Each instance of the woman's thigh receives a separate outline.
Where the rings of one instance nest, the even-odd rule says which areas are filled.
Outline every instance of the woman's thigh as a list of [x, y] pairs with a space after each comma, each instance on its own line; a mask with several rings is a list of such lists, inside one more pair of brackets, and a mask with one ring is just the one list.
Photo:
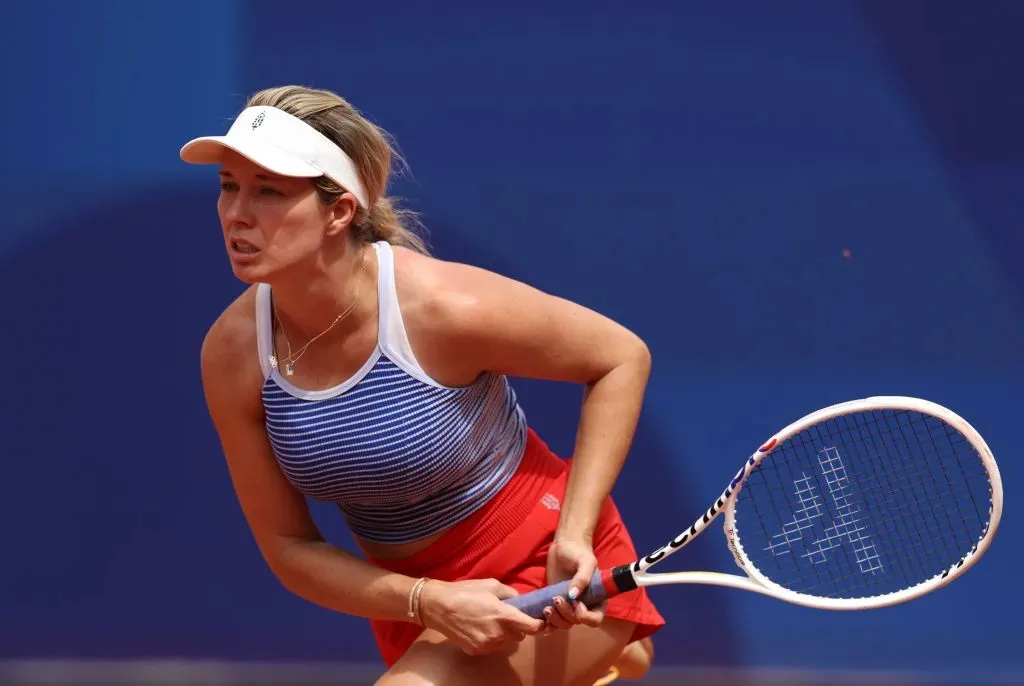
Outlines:
[[377, 683], [377, 686], [462, 686], [485, 684], [490, 686], [590, 686], [607, 671], [620, 654], [632, 635], [634, 623], [608, 618], [598, 627], [575, 626], [571, 629], [526, 638], [508, 652], [476, 656], [467, 655], [438, 632], [427, 630]]

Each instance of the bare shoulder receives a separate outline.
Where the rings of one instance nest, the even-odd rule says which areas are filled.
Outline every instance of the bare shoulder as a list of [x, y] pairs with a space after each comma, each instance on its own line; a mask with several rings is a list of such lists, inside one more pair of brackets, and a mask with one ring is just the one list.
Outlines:
[[593, 381], [627, 359], [647, 359], [650, 353], [641, 339], [621, 324], [585, 306], [507, 276], [479, 267], [440, 260], [401, 250], [396, 252], [396, 283], [402, 314], [414, 353], [428, 372], [436, 369], [435, 378], [466, 380], [485, 370], [515, 376], [585, 382]]
[[262, 376], [257, 353], [257, 335], [255, 319], [255, 286], [247, 289], [224, 310], [213, 323], [204, 338], [201, 349], [201, 368], [204, 387], [211, 404], [222, 398], [237, 394], [240, 399], [250, 397], [248, 391], [257, 392], [262, 383]]
[[213, 323], [204, 338], [201, 351], [204, 365], [208, 364], [219, 369], [222, 365], [237, 366], [244, 356], [237, 354], [243, 349], [251, 345], [254, 355], [256, 348], [255, 299], [255, 286], [247, 289], [234, 300], [218, 317]]
[[395, 248], [396, 282], [404, 318], [439, 331], [461, 326], [495, 314], [495, 305], [509, 298], [526, 297], [558, 300], [558, 299], [520, 281], [487, 269], [469, 264], [444, 260], [403, 248]]

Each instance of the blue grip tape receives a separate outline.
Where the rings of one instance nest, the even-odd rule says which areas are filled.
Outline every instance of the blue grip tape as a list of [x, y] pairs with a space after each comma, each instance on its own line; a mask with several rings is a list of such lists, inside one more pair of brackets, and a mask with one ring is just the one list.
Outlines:
[[[571, 581], [564, 581], [559, 583], [505, 600], [505, 602], [512, 605], [531, 617], [538, 619], [544, 619], [543, 611], [545, 607], [554, 607], [554, 599], [559, 596], [568, 601], [568, 592]], [[576, 601], [583, 603], [585, 607], [592, 608], [600, 604], [607, 599], [607, 591], [602, 583], [601, 572], [597, 571], [593, 576], [588, 587]]]

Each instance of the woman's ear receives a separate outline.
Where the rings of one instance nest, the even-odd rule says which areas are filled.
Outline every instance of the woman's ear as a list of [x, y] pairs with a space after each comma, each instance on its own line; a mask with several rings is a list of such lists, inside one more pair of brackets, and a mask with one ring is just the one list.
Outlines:
[[334, 236], [343, 232], [354, 220], [358, 207], [357, 202], [353, 194], [345, 192], [337, 199], [329, 209], [330, 215], [326, 233], [330, 236]]

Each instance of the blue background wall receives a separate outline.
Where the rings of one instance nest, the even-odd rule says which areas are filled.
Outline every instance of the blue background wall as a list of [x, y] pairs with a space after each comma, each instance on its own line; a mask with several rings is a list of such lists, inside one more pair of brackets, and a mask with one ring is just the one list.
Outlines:
[[[224, 130], [249, 92], [269, 85], [299, 83], [336, 89], [396, 136], [414, 171], [394, 188], [425, 215], [435, 253], [493, 268], [618, 318], [648, 339], [656, 365], [637, 442], [615, 494], [641, 549], [660, 545], [716, 495], [739, 461], [778, 427], [821, 405], [869, 394], [915, 394], [949, 405], [977, 426], [1000, 459], [1010, 504], [997, 543], [977, 568], [942, 592], [909, 605], [859, 615], [818, 613], [733, 591], [661, 588], [654, 593], [668, 620], [660, 663], [1024, 671], [1018, 643], [1024, 539], [1013, 493], [1022, 476], [1016, 431], [1024, 403], [1024, 156], [1021, 25], [1024, 5], [1011, 2], [836, 1], [651, 3], [628, 10], [573, 1], [482, 10], [481, 3], [403, 4], [236, 1], [149, 3], [47, 1], [0, 8], [4, 93], [0, 249], [3, 471], [0, 480], [0, 658], [161, 656], [362, 660], [374, 649], [365, 622], [331, 614], [288, 595], [265, 569], [237, 507], [201, 395], [197, 350], [208, 325], [239, 290], [222, 253], [214, 207], [217, 186], [211, 170], [179, 164], [176, 150], [191, 136]], [[564, 454], [570, 450], [579, 390], [540, 382], [517, 383], [534, 425]], [[711, 532], [677, 561], [687, 568], [731, 568], [722, 540]], [[339, 546], [352, 544], [334, 511], [317, 506], [317, 518]], [[651, 484], [672, 485], [670, 497], [651, 499]]]

